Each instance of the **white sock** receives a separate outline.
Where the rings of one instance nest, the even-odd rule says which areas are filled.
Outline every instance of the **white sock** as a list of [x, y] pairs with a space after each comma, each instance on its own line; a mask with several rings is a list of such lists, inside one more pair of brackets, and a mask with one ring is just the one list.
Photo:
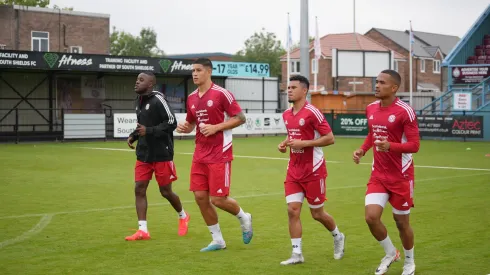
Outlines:
[[391, 256], [396, 254], [396, 249], [388, 235], [384, 240], [378, 242], [383, 246], [383, 247], [385, 251], [386, 255], [391, 255]]
[[409, 250], [404, 249], [405, 258], [405, 262], [412, 262], [413, 264], [414, 260], [414, 248], [413, 248]]
[[293, 253], [300, 254], [302, 253], [302, 239], [300, 238], [293, 238], [291, 239], [292, 245]]
[[249, 218], [242, 209], [241, 207], [240, 210], [238, 214], [236, 216], [239, 220], [241, 225], [242, 225], [246, 222], [247, 222]]
[[214, 242], [215, 241], [224, 242], [224, 241], [220, 228], [219, 223], [216, 224], [208, 227], [212, 236]]
[[180, 219], [184, 219], [188, 216], [187, 215], [182, 207], [182, 211], [178, 213]]
[[148, 233], [147, 222], [146, 220], [141, 220], [139, 221], [138, 222], [139, 226], [139, 230], [141, 230], [147, 233]]
[[336, 227], [332, 232], [331, 230], [331, 233], [335, 240], [336, 240], [340, 239], [342, 235], [341, 235], [339, 230], [337, 226]]

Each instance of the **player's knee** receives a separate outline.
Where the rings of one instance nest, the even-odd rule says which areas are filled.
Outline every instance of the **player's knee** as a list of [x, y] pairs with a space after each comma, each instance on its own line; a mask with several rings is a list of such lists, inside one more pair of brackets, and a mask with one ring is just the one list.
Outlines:
[[376, 224], [380, 222], [380, 218], [379, 216], [372, 213], [366, 213], [365, 218], [366, 223], [369, 225], [371, 225]]
[[135, 196], [139, 196], [143, 197], [146, 196], [147, 182], [136, 182], [135, 187]]
[[167, 199], [171, 198], [173, 194], [172, 190], [164, 189], [161, 188], [160, 191], [161, 195], [165, 198]]
[[300, 215], [301, 207], [295, 204], [289, 204], [288, 207], [288, 214], [289, 218], [298, 218]]
[[398, 229], [402, 231], [408, 229], [410, 226], [408, 219], [399, 219], [395, 218], [395, 222]]
[[312, 218], [318, 221], [321, 221], [322, 220], [325, 213], [324, 212], [322, 208], [321, 210], [317, 210], [311, 211]]
[[199, 205], [209, 204], [209, 197], [206, 193], [200, 192], [195, 192], [194, 194], [196, 203]]
[[223, 207], [225, 203], [226, 197], [211, 197], [211, 203], [215, 206], [219, 208], [222, 208]]

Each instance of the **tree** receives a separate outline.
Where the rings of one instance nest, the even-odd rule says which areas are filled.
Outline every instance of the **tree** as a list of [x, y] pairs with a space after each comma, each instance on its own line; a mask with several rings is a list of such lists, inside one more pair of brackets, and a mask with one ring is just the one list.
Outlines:
[[75, 9], [72, 7], [68, 7], [60, 8], [59, 6], [55, 5], [54, 4], [53, 9], [67, 10], [72, 11]]
[[[293, 44], [292, 49], [295, 49], [300, 47], [300, 41], [297, 41], [299, 42]], [[309, 43], [313, 42], [315, 38], [316, 37], [311, 37], [310, 35], [309, 39]]]
[[28, 6], [39, 7], [43, 7], [43, 8], [48, 6], [50, 2], [50, 0], [0, 0], [0, 4], [5, 5], [19, 5]]
[[110, 36], [111, 46], [110, 51], [112, 55], [123, 56], [163, 56], [164, 52], [158, 48], [157, 43], [157, 34], [153, 29], [149, 28], [143, 28], [140, 32], [139, 36], [133, 36], [132, 34], [122, 31], [120, 31], [113, 27], [113, 31]]
[[244, 49], [237, 52], [234, 57], [234, 61], [256, 62], [267, 63], [270, 65], [270, 76], [279, 76], [281, 73], [281, 66], [280, 57], [286, 53], [285, 49], [282, 46], [280, 40], [278, 40], [275, 34], [270, 32], [266, 32], [263, 28], [260, 33], [255, 32], [252, 36], [245, 41]]

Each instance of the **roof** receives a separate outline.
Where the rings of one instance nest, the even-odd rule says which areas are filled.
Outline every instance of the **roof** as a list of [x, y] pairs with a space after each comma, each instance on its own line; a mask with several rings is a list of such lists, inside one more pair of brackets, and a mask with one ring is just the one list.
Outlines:
[[232, 58], [233, 56], [233, 54], [229, 54], [221, 52], [213, 52], [209, 53], [197, 53], [179, 54], [173, 54], [167, 55], [167, 57], [174, 58], [180, 58], [184, 59], [189, 58], [194, 58], [209, 57], [213, 56], [214, 57], [219, 56], [223, 57], [227, 57]]
[[[438, 47], [444, 55], [447, 55], [451, 50], [458, 42], [461, 38], [454, 36], [414, 31], [414, 42], [413, 51], [415, 56], [422, 57], [430, 58], [434, 57], [437, 50], [434, 50], [434, 47]], [[392, 30], [377, 28], [371, 29], [377, 31], [400, 46], [408, 51], [410, 50], [410, 35], [408, 30], [404, 31]]]
[[444, 55], [447, 55], [458, 42], [460, 39], [459, 37], [450, 35], [437, 34], [424, 32], [414, 31], [414, 35], [416, 38], [421, 40], [431, 46], [438, 46], [441, 50]]
[[424, 83], [418, 82], [417, 85], [417, 90], [433, 90], [438, 91], [440, 90], [439, 87], [431, 83]]
[[[332, 49], [345, 50], [372, 51], [376, 51], [385, 52], [391, 50], [376, 41], [361, 34], [357, 33], [345, 33], [341, 34], [329, 34], [324, 36], [320, 38], [321, 50], [323, 57], [332, 57]], [[300, 59], [300, 49], [296, 47], [290, 54], [290, 59]], [[404, 56], [399, 53], [395, 52], [395, 59], [404, 59]], [[313, 40], [310, 44], [310, 50], [313, 49], [314, 43]], [[284, 55], [280, 58], [283, 59], [288, 56]]]
[[439, 50], [441, 49], [437, 46], [429, 46], [427, 47], [423, 47], [424, 49], [430, 56], [435, 57], [436, 54], [438, 50]]
[[29, 11], [34, 12], [38, 12], [51, 13], [78, 16], [94, 17], [101, 18], [110, 18], [110, 14], [94, 13], [90, 12], [74, 11], [59, 9], [46, 8], [17, 5], [13, 5], [13, 8], [17, 10]]

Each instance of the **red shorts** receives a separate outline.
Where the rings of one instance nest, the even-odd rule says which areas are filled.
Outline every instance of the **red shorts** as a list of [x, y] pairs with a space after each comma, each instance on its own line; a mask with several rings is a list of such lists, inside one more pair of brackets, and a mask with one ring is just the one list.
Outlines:
[[209, 191], [210, 196], [225, 197], [229, 195], [230, 184], [231, 174], [231, 162], [221, 163], [201, 163], [193, 162], [191, 167], [190, 184], [190, 191]]
[[164, 186], [169, 184], [176, 180], [177, 180], [177, 175], [174, 163], [173, 161], [155, 162], [151, 163], [147, 163], [137, 160], [135, 167], [135, 181], [150, 181], [154, 171], [156, 180], [160, 186]]
[[310, 208], [319, 208], [323, 206], [325, 201], [327, 200], [326, 195], [326, 191], [325, 178], [321, 178], [316, 180], [307, 182], [300, 182], [286, 181], [284, 182], [285, 194], [287, 203], [296, 202], [303, 202], [305, 196], [309, 204]]
[[365, 205], [372, 204], [376, 204], [381, 205], [383, 208], [388, 200], [393, 208], [393, 212], [396, 214], [408, 214], [413, 206], [414, 207], [413, 199], [414, 181], [412, 180], [390, 183], [383, 182], [373, 177], [371, 177], [368, 183], [367, 188], [366, 194]]

